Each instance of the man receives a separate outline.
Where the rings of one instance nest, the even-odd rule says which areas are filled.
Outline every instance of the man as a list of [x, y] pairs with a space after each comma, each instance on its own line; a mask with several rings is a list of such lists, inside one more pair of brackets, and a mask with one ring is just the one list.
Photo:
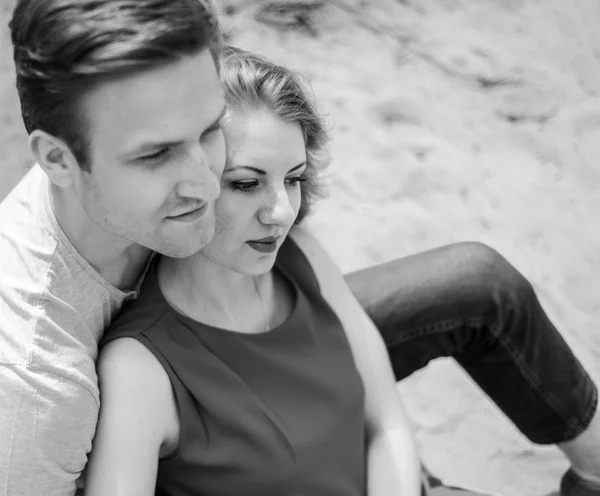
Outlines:
[[[0, 205], [0, 490], [7, 494], [71, 495], [87, 459], [95, 429], [100, 399], [94, 365], [100, 336], [125, 301], [135, 297], [152, 251], [181, 258], [197, 251], [212, 237], [214, 226], [212, 203], [219, 193], [219, 179], [224, 163], [224, 141], [218, 124], [224, 108], [215, 61], [220, 47], [219, 30], [209, 8], [199, 0], [18, 0], [11, 24], [19, 95], [31, 150], [37, 164]], [[526, 435], [538, 443], [558, 443], [574, 466], [563, 479], [562, 495], [600, 495], [600, 418], [596, 415], [597, 389], [542, 310], [529, 283], [498, 254], [483, 245], [467, 243], [446, 247], [349, 275], [348, 282], [386, 339], [398, 380], [438, 356], [453, 355]], [[187, 57], [195, 63], [172, 64]]]

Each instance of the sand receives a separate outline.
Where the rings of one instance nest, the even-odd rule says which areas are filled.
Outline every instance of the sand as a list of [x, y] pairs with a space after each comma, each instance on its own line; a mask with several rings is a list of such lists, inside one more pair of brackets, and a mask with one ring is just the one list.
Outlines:
[[[600, 11], [598, 0], [395, 0], [299, 2], [305, 4], [323, 3], [320, 9], [297, 8], [283, 15], [260, 12], [267, 2], [236, 0], [220, 5], [222, 20], [233, 43], [261, 53], [303, 72], [311, 81], [320, 106], [332, 125], [332, 163], [327, 173], [330, 194], [317, 207], [308, 224], [346, 272], [443, 244], [464, 240], [482, 241], [497, 249], [531, 280], [546, 310], [596, 379], [600, 376], [600, 336], [596, 336], [600, 314], [600, 234], [596, 218], [600, 208], [600, 100], [600, 38], [597, 34]], [[426, 466], [448, 483], [461, 483], [504, 496], [539, 496], [552, 494], [568, 463], [555, 447], [536, 447], [527, 442], [451, 360], [439, 360], [398, 386], [414, 425]], [[0, 45], [0, 145], [5, 157], [0, 182], [0, 199], [19, 180], [30, 161], [14, 88], [14, 77], [6, 24], [14, 0], [3, 0]]]

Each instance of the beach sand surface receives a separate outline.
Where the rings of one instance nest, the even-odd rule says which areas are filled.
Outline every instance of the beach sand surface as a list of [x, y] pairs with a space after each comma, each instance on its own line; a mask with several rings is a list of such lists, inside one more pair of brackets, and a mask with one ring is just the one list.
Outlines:
[[[272, 2], [235, 0], [219, 3], [222, 23], [231, 43], [262, 53], [303, 73], [312, 84], [319, 105], [331, 124], [331, 165], [324, 175], [328, 185], [328, 196], [318, 204], [308, 224], [345, 272], [449, 243], [468, 240], [486, 243], [501, 252], [532, 282], [542, 304], [594, 378], [600, 378], [600, 230], [597, 223], [600, 210], [600, 35], [600, 3], [595, 0], [368, 0]], [[568, 463], [556, 448], [533, 446], [517, 431], [451, 359], [437, 360], [398, 386], [413, 423], [424, 461], [430, 470], [449, 484], [460, 484], [504, 496], [552, 496]], [[7, 23], [15, 0], [3, 0], [0, 12], [0, 146], [4, 154], [0, 182], [0, 199], [13, 187], [30, 164], [15, 88]]]

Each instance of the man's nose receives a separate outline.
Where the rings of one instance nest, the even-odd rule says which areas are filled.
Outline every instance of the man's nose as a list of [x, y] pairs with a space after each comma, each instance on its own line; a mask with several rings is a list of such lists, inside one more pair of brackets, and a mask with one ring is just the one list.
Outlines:
[[220, 177], [218, 177], [218, 168], [212, 167], [205, 153], [200, 150], [189, 157], [184, 164], [182, 178], [178, 183], [177, 194], [182, 197], [198, 199], [208, 202], [216, 200], [220, 193]]

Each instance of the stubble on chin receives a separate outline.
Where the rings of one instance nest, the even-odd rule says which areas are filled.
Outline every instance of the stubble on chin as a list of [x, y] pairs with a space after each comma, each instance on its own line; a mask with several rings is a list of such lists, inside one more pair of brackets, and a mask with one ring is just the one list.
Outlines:
[[157, 241], [156, 246], [153, 250], [168, 257], [182, 259], [194, 255], [208, 245], [215, 235], [215, 225], [214, 220], [204, 225], [196, 227], [197, 231], [189, 235], [179, 235], [176, 237], [163, 237]]

